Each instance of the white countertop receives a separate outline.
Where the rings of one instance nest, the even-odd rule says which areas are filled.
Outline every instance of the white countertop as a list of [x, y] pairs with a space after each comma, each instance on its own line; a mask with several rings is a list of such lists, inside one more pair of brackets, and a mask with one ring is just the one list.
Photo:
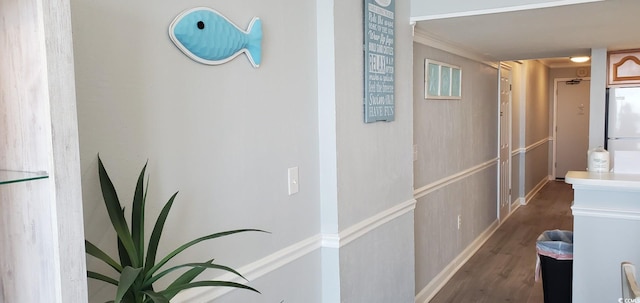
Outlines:
[[609, 173], [603, 173], [583, 171], [569, 171], [565, 177], [565, 182], [574, 185], [583, 185], [596, 186], [635, 188], [640, 189], [640, 174], [631, 174]]

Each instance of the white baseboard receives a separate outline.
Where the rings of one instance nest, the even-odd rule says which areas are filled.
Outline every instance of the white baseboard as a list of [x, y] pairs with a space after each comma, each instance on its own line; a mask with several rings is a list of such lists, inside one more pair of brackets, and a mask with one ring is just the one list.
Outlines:
[[518, 198], [512, 202], [512, 206], [511, 206], [513, 210], [514, 210], [518, 208], [523, 205], [526, 205], [526, 201], [525, 197], [520, 197]]
[[[502, 224], [508, 220], [511, 216], [520, 206], [525, 205], [530, 199], [528, 200], [524, 197], [520, 197], [511, 202], [511, 212], [501, 224], [497, 220], [488, 228], [471, 244], [450, 263], [419, 292], [415, 299], [415, 303], [426, 303], [430, 301], [451, 278], [480, 248], [495, 232]], [[547, 180], [542, 180], [531, 192], [531, 198], [545, 185]]]
[[452, 261], [417, 294], [415, 298], [415, 303], [428, 303], [438, 292], [451, 278], [477, 251], [493, 234], [498, 228], [500, 224], [497, 219], [481, 234], [464, 250]]
[[546, 175], [528, 194], [527, 192], [525, 203], [523, 204], [528, 204], [533, 198], [549, 181], [548, 177]]
[[512, 213], [518, 209], [519, 207], [523, 205], [524, 199], [518, 198], [520, 199], [518, 199], [512, 203], [511, 208]]
[[[520, 198], [517, 199], [511, 203], [510, 207], [510, 211], [507, 215], [502, 222], [503, 222], [507, 221], [516, 210], [521, 206], [520, 202]], [[502, 224], [501, 222], [500, 224]]]

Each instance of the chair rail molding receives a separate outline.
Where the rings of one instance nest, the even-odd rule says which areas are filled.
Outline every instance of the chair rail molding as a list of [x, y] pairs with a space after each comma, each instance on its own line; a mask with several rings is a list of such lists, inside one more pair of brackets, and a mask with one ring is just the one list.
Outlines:
[[[237, 269], [237, 271], [241, 273], [249, 280], [255, 280], [288, 264], [298, 259], [302, 258], [319, 249], [324, 248], [339, 248], [344, 246], [364, 235], [389, 222], [409, 213], [415, 209], [416, 203], [416, 199], [410, 199], [374, 215], [349, 227], [337, 234], [318, 234], [302, 240]], [[233, 288], [192, 288], [179, 293], [172, 301], [177, 303], [200, 302], [209, 302], [233, 290]], [[242, 283], [243, 279], [231, 273], [226, 273], [213, 279]]]
[[496, 157], [490, 160], [465, 170], [452, 175], [448, 176], [426, 185], [414, 190], [414, 198], [418, 199], [434, 191], [465, 178], [490, 167], [497, 164], [500, 159]]

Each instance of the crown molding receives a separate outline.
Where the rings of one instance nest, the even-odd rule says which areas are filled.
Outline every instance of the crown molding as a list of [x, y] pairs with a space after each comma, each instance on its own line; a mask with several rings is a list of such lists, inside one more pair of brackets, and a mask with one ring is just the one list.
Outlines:
[[462, 46], [457, 45], [430, 34], [419, 28], [415, 26], [413, 41], [420, 44], [438, 49], [469, 59], [482, 63], [497, 69], [500, 63], [488, 57], [477, 53]]

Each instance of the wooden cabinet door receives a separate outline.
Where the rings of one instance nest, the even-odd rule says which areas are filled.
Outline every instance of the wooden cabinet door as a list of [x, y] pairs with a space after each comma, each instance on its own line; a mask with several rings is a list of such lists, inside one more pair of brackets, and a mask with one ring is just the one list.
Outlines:
[[640, 84], [640, 49], [633, 49], [635, 50], [613, 51], [608, 53], [608, 68], [609, 78], [608, 84], [612, 86], [634, 84]]

